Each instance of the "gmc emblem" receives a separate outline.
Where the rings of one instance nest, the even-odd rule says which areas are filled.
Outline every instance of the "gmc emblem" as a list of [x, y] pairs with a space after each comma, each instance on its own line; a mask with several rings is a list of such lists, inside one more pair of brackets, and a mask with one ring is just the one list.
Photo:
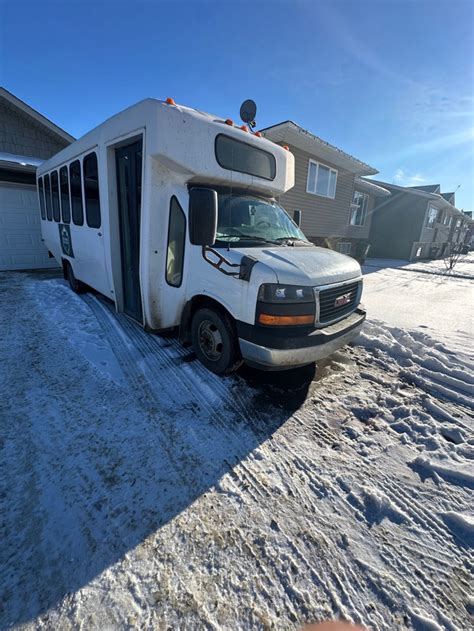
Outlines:
[[334, 305], [336, 307], [338, 307], [346, 305], [351, 302], [351, 292], [344, 294], [336, 298]]

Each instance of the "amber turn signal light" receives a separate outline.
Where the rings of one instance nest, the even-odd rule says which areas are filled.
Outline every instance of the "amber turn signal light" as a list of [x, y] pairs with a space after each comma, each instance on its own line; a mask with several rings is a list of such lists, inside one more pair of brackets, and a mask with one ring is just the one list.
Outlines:
[[277, 326], [288, 325], [295, 325], [314, 324], [314, 315], [286, 316], [273, 315], [261, 313], [258, 318], [258, 323], [265, 325]]

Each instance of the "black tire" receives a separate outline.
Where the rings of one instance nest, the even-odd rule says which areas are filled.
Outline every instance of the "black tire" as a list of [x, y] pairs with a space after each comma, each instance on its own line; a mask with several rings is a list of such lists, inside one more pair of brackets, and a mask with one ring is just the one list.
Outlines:
[[194, 313], [191, 324], [191, 338], [193, 347], [197, 357], [206, 368], [215, 374], [220, 375], [228, 374], [234, 371], [241, 365], [242, 361], [234, 328], [230, 319], [227, 315], [212, 308], [200, 308]]
[[68, 261], [66, 264], [66, 277], [72, 290], [73, 291], [78, 294], [86, 293], [86, 285], [77, 279], [76, 279], [71, 265]]

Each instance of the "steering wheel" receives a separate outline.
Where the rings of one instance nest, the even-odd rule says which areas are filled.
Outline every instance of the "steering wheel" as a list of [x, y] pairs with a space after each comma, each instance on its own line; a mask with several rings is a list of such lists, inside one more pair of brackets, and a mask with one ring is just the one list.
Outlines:
[[261, 220], [255, 225], [259, 226], [264, 225], [270, 227], [271, 227], [271, 223], [267, 221], [263, 220]]

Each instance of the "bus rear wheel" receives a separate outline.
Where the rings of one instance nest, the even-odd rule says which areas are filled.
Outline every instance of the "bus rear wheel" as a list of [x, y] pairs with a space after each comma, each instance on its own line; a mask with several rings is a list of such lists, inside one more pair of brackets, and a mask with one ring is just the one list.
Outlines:
[[78, 294], [85, 293], [86, 289], [85, 284], [80, 281], [75, 277], [71, 264], [68, 261], [66, 264], [66, 279], [68, 280], [70, 287], [74, 292]]
[[194, 350], [198, 358], [207, 369], [218, 375], [228, 374], [236, 370], [242, 363], [237, 340], [232, 323], [227, 315], [211, 308], [198, 308], [193, 317], [191, 324], [191, 339]]

